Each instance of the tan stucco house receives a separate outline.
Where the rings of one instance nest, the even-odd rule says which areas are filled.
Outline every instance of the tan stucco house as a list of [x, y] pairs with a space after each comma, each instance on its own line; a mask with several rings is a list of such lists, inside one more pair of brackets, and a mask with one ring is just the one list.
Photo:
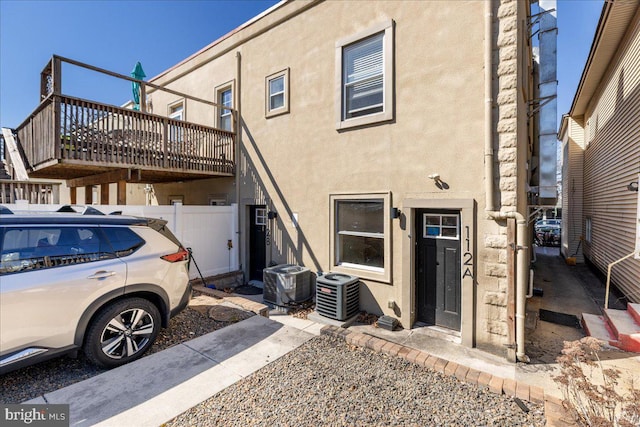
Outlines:
[[[318, 272], [344, 272], [361, 277], [360, 309], [397, 317], [405, 328], [429, 326], [467, 346], [477, 346], [506, 356], [512, 348], [524, 359], [524, 290], [527, 286], [529, 258], [528, 204], [535, 126], [526, 114], [536, 95], [532, 75], [529, 2], [505, 1], [415, 2], [332, 2], [298, 1], [281, 3], [151, 80], [154, 84], [215, 99], [217, 103], [238, 109], [238, 122], [221, 110], [214, 119], [219, 127], [238, 127], [237, 175], [209, 182], [206, 191], [240, 203], [241, 265], [248, 279], [262, 279], [262, 268], [273, 263], [298, 263]], [[151, 92], [154, 108], [182, 109], [186, 121], [210, 120], [209, 111], [193, 108], [179, 98]]]
[[[563, 147], [563, 219], [562, 253], [566, 257], [575, 257], [579, 263], [586, 260], [606, 275], [608, 265], [634, 252], [638, 217], [638, 200], [637, 185], [640, 163], [640, 3], [636, 1], [605, 2], [587, 61], [570, 110], [563, 118], [559, 134]], [[630, 257], [611, 269], [611, 281], [629, 301], [640, 302], [640, 260]]]
[[[59, 62], [76, 62], [55, 57], [43, 73], [43, 104], [17, 132], [29, 155], [33, 175], [63, 177], [78, 192], [100, 185], [101, 199], [110, 202], [109, 187], [117, 187], [117, 202], [144, 199], [126, 192], [152, 183], [158, 204], [179, 200], [186, 204], [238, 203], [239, 266], [247, 280], [262, 280], [263, 269], [272, 264], [293, 263], [306, 266], [315, 273], [344, 272], [360, 278], [359, 309], [398, 318], [404, 328], [429, 328], [462, 346], [474, 346], [514, 360], [526, 360], [524, 325], [530, 261], [530, 206], [555, 204], [555, 168], [556, 120], [539, 120], [542, 112], [555, 107], [555, 1], [534, 2], [510, 0], [462, 1], [284, 1], [143, 84], [139, 112], [63, 96], [58, 88]], [[28, 141], [48, 117], [62, 117], [62, 141], [53, 139], [50, 153]], [[76, 125], [84, 113], [98, 118]], [[540, 49], [534, 49], [532, 34], [539, 36]]]

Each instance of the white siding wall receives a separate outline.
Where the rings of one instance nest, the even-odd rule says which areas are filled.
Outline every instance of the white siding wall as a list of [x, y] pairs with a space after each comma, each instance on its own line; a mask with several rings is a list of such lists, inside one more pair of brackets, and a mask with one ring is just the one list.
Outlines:
[[[587, 143], [584, 155], [584, 217], [592, 217], [592, 241], [584, 247], [585, 256], [605, 273], [608, 264], [632, 252], [634, 248], [637, 194], [626, 189], [629, 183], [636, 180], [640, 165], [640, 21], [637, 15], [629, 29], [628, 34], [592, 100], [585, 115]], [[640, 260], [630, 259], [619, 264], [613, 269], [612, 282], [633, 301], [640, 301]]]
[[583, 250], [584, 242], [580, 243], [584, 235], [583, 204], [583, 173], [584, 151], [584, 131], [580, 125], [570, 117], [567, 132], [563, 141], [563, 182], [562, 189], [563, 193], [562, 202], [562, 251], [564, 257], [575, 257], [577, 262], [584, 263]]

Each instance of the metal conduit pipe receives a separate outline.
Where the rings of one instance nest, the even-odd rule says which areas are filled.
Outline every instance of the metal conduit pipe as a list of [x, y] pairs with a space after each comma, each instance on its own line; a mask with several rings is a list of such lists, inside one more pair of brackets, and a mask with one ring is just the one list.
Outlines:
[[527, 228], [527, 219], [517, 211], [509, 212], [496, 211], [493, 194], [494, 190], [494, 161], [493, 138], [493, 119], [492, 114], [493, 92], [492, 75], [493, 69], [492, 58], [493, 10], [495, 0], [489, 0], [484, 2], [485, 8], [485, 35], [484, 39], [485, 87], [485, 127], [484, 131], [485, 141], [485, 148], [484, 152], [485, 160], [485, 209], [489, 219], [499, 220], [511, 218], [515, 219], [517, 224], [516, 233], [516, 246], [512, 249], [516, 251], [516, 305], [515, 309], [516, 325], [516, 357], [518, 361], [528, 362], [529, 358], [525, 355], [525, 309], [528, 279], [527, 268], [528, 253], [526, 245]]

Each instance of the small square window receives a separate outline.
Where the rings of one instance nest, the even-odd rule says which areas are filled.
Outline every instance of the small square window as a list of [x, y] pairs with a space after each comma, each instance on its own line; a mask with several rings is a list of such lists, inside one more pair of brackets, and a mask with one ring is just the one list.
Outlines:
[[265, 85], [266, 91], [266, 104], [265, 109], [267, 118], [282, 114], [289, 113], [289, 68], [279, 72], [278, 72], [266, 77]]
[[267, 212], [266, 208], [256, 208], [255, 213], [255, 225], [262, 226], [267, 225]]
[[423, 221], [424, 231], [423, 238], [449, 239], [459, 239], [459, 216], [452, 214], [424, 214]]

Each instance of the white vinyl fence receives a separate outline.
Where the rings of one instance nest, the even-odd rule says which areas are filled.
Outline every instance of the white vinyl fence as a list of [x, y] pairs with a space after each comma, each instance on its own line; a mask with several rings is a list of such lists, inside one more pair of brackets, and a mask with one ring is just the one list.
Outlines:
[[[153, 206], [133, 205], [90, 205], [105, 214], [121, 210], [123, 215], [127, 215], [158, 218], [166, 220], [168, 226], [185, 247], [192, 249], [193, 257], [204, 277], [212, 276], [239, 269], [237, 222], [237, 203], [230, 206], [186, 206], [179, 203], [174, 205]], [[29, 204], [24, 201], [17, 201], [17, 203], [3, 205], [14, 211], [56, 211], [61, 205], [49, 205]], [[199, 277], [196, 267], [192, 261], [189, 274], [192, 279]], [[228, 247], [231, 240], [231, 248]]]

